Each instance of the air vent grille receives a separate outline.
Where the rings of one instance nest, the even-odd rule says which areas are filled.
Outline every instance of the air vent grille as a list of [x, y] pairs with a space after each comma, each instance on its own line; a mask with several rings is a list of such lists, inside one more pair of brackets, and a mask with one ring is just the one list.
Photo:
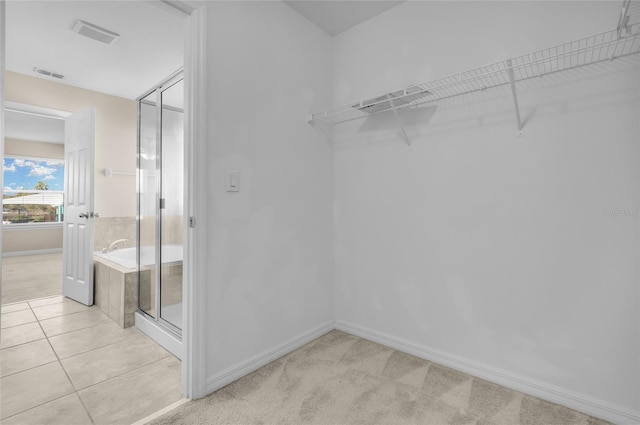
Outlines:
[[87, 21], [78, 20], [74, 26], [72, 30], [77, 33], [84, 36], [105, 44], [113, 44], [121, 35], [96, 25], [86, 22]]
[[32, 70], [42, 75], [48, 76], [60, 79], [64, 79], [64, 75], [46, 70], [42, 69], [36, 67]]

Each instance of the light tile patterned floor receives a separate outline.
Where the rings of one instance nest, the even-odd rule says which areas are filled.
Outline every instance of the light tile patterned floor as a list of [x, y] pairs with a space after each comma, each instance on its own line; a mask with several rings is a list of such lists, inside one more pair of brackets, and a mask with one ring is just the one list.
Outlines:
[[[46, 254], [11, 256], [2, 256], [2, 303], [7, 304], [21, 302], [37, 298], [61, 295], [62, 269], [62, 252], [55, 252]], [[37, 268], [29, 266], [37, 263]]]
[[176, 401], [181, 399], [181, 362], [134, 328], [121, 329], [96, 307], [87, 307], [61, 296], [55, 296], [10, 304], [2, 306], [0, 344], [0, 417], [2, 425], [55, 424], [77, 425], [92, 424], [130, 424]]

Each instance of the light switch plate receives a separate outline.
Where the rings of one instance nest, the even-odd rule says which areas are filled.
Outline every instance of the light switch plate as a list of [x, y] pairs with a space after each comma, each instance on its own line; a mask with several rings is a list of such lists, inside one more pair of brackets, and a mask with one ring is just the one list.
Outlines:
[[230, 169], [226, 170], [225, 177], [225, 188], [227, 192], [239, 192], [240, 184], [239, 171]]

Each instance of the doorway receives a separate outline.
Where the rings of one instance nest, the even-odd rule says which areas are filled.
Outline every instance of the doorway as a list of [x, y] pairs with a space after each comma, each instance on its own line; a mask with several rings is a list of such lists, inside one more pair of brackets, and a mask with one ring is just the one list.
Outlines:
[[[205, 345], [206, 338], [205, 315], [206, 258], [203, 250], [206, 246], [206, 202], [193, 194], [189, 188], [194, 187], [195, 180], [207, 169], [206, 159], [203, 155], [207, 128], [206, 80], [207, 76], [207, 60], [204, 54], [204, 45], [207, 32], [207, 16], [205, 2], [194, 0], [167, 0], [160, 2], [153, 2], [153, 6], [170, 11], [186, 24], [186, 32], [187, 42], [180, 45], [186, 48], [181, 57], [184, 62], [185, 70], [185, 211], [189, 216], [189, 230], [185, 237], [184, 272], [182, 340], [183, 345], [182, 390], [185, 397], [203, 397], [206, 393], [206, 369]], [[7, 15], [7, 2], [0, 2], [0, 58], [6, 65]], [[3, 102], [7, 93], [5, 89], [5, 67], [0, 67], [0, 121], [4, 120]], [[41, 33], [42, 27], [32, 25], [24, 28], [32, 34]], [[0, 125], [0, 155], [4, 147], [3, 129]], [[132, 78], [119, 78], [112, 75], [104, 80], [128, 81]], [[126, 2], [120, 2], [118, 16], [129, 16], [121, 10]], [[153, 58], [148, 55], [139, 55], [139, 60], [147, 62]], [[77, 5], [71, 1], [65, 3], [75, 11], [79, 10]], [[61, 2], [43, 2], [38, 8], [45, 4], [56, 5]], [[197, 226], [198, 232], [194, 231], [197, 217], [202, 217]], [[54, 19], [48, 19], [44, 22], [54, 23]], [[14, 2], [19, 5], [33, 2]], [[78, 2], [87, 6], [94, 3]], [[130, 4], [143, 5], [139, 1]], [[99, 171], [101, 164], [96, 164]]]
[[[10, 102], [5, 109], [6, 123], [5, 128], [6, 138], [3, 162], [3, 237], [4, 241], [3, 254], [5, 293], [3, 304], [34, 299], [61, 293], [67, 297], [88, 306], [93, 305], [93, 221], [98, 216], [93, 213], [93, 197], [95, 112], [91, 107], [74, 114], [63, 111]], [[58, 263], [58, 251], [62, 252], [62, 278], [53, 263]], [[16, 256], [24, 257], [19, 259], [8, 259]]]
[[2, 259], [3, 304], [62, 294], [62, 246], [65, 162], [64, 157], [64, 121], [71, 113], [30, 105], [8, 102], [5, 106], [5, 154], [3, 158], [3, 239], [4, 243]]

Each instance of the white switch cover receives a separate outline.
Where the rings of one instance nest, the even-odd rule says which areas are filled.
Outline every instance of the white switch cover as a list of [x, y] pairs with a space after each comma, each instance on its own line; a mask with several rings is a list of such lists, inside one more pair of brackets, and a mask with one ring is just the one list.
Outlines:
[[225, 181], [225, 187], [227, 192], [239, 192], [239, 170], [226, 170]]

